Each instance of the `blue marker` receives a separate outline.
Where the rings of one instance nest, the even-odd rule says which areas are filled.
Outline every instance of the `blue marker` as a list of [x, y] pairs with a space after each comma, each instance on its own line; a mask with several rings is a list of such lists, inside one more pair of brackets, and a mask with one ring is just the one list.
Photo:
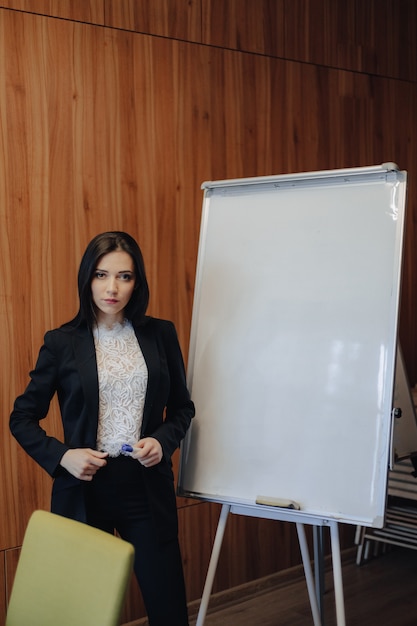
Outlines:
[[123, 444], [121, 449], [125, 452], [131, 452], [133, 451], [133, 447], [131, 445], [127, 444]]

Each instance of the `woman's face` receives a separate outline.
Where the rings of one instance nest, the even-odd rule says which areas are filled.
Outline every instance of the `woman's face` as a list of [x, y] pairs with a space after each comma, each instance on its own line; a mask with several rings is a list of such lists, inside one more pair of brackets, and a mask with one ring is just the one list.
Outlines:
[[102, 323], [110, 326], [116, 322], [122, 322], [124, 319], [124, 310], [132, 295], [135, 285], [135, 279], [134, 264], [131, 257], [127, 252], [120, 250], [116, 250], [102, 256], [99, 260], [92, 279], [91, 286], [92, 299], [95, 306], [98, 323]]

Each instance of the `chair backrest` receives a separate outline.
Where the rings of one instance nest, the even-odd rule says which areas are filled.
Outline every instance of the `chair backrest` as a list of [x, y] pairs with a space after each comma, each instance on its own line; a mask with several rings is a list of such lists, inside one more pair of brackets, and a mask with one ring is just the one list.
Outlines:
[[115, 536], [81, 523], [44, 511], [35, 511], [30, 518], [26, 531], [18, 564], [7, 613], [6, 626], [117, 626], [133, 567], [134, 548], [131, 544]]

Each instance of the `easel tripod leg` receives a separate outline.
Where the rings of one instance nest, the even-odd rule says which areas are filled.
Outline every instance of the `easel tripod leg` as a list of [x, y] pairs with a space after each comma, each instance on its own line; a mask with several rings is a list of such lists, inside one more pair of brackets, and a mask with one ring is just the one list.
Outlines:
[[211, 556], [201, 601], [196, 623], [196, 626], [203, 626], [207, 611], [217, 566], [225, 529], [228, 515], [232, 506], [224, 504], [222, 506]]
[[310, 557], [307, 543], [305, 533], [304, 525], [298, 522], [296, 524], [300, 548], [304, 569], [307, 587], [313, 618], [314, 626], [321, 626], [321, 618], [319, 612], [312, 571]]
[[331, 543], [332, 555], [333, 571], [335, 595], [337, 626], [346, 626], [345, 615], [344, 598], [342, 576], [340, 545], [338, 529], [338, 524], [334, 521], [330, 521]]
[[322, 625], [325, 626], [324, 603], [325, 575], [324, 560], [324, 549], [323, 526], [314, 526], [313, 529], [314, 563], [314, 571], [316, 594]]

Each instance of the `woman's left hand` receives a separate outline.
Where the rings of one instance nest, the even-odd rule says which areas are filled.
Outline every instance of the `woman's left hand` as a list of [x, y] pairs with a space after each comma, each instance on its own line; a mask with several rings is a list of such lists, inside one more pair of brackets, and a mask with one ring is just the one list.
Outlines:
[[136, 459], [145, 467], [151, 467], [158, 464], [161, 460], [163, 455], [162, 447], [158, 440], [152, 437], [147, 437], [140, 440], [134, 446], [131, 456]]

